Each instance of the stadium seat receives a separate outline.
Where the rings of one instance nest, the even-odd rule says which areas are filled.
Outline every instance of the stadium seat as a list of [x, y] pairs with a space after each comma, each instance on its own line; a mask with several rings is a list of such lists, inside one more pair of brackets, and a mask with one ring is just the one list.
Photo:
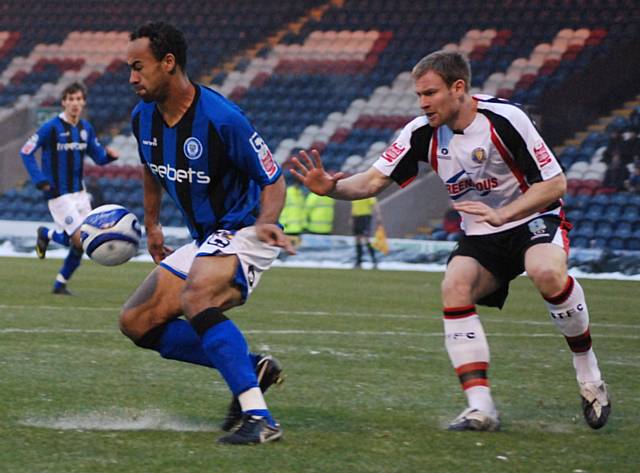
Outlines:
[[625, 240], [625, 249], [633, 251], [640, 251], [640, 235], [636, 235], [638, 236], [633, 236]]
[[621, 250], [625, 249], [625, 239], [619, 236], [611, 236], [607, 241], [607, 247], [613, 250]]

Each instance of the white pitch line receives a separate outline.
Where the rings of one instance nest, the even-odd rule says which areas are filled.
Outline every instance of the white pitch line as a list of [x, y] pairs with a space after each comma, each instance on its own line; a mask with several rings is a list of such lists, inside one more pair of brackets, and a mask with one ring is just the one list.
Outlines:
[[[487, 321], [492, 323], [515, 324], [529, 325], [542, 326], [552, 326], [553, 322], [550, 320], [543, 321], [521, 320], [511, 320], [507, 318], [503, 319], [492, 318], [490, 317], [484, 318], [481, 316], [481, 321]], [[591, 327], [614, 328], [629, 329], [636, 329], [640, 330], [640, 325], [626, 324], [604, 323], [594, 322], [590, 322], [589, 325]]]
[[[444, 337], [443, 332], [417, 332], [395, 331], [345, 331], [323, 330], [245, 330], [244, 333], [253, 334], [280, 335], [322, 335], [363, 336], [397, 336], [408, 337], [412, 336], [421, 337]], [[508, 333], [494, 333], [487, 331], [487, 336], [492, 337], [519, 338], [552, 338], [563, 337], [558, 333], [548, 333], [530, 334], [524, 333], [520, 334]], [[632, 339], [630, 340], [640, 339], [640, 335], [606, 335], [598, 334], [596, 338]]]
[[[337, 312], [321, 311], [274, 310], [265, 312], [278, 315], [296, 315], [325, 317], [380, 318], [402, 319], [425, 320], [439, 320], [442, 316], [426, 315], [420, 315], [401, 313], [374, 313], [352, 312]], [[12, 305], [0, 304], [0, 309], [37, 310], [56, 310], [60, 311], [119, 312], [120, 307], [98, 307], [76, 306], [72, 307], [50, 306]], [[504, 318], [486, 317], [480, 316], [481, 321], [502, 324], [508, 324], [542, 326], [549, 326], [553, 324], [550, 320], [511, 320], [507, 314]], [[622, 324], [591, 322], [590, 327], [630, 329], [635, 329], [640, 330], [640, 325], [632, 324]]]
[[277, 310], [268, 312], [278, 315], [289, 315], [291, 314], [309, 316], [330, 316], [353, 317], [397, 318], [398, 319], [424, 319], [430, 317], [425, 315], [403, 314], [402, 313], [396, 314], [392, 313], [380, 314], [381, 313], [375, 314], [352, 312], [341, 312], [339, 313], [323, 311], [294, 311]]
[[76, 306], [68, 307], [70, 306], [45, 306], [23, 305], [10, 305], [0, 304], [0, 309], [35, 310], [33, 309], [42, 310], [51, 310], [66, 311], [70, 312], [75, 311], [119, 311], [121, 307], [98, 307]]
[[9, 334], [12, 333], [42, 334], [63, 334], [67, 333], [76, 334], [103, 334], [116, 333], [116, 331], [107, 330], [89, 329], [88, 330], [82, 329], [37, 329], [39, 328], [32, 329], [10, 328], [0, 329], [0, 334], [5, 333]]
[[[418, 332], [396, 331], [350, 331], [328, 330], [307, 330], [290, 329], [286, 330], [246, 330], [243, 332], [247, 334], [266, 335], [310, 335], [333, 336], [378, 336], [409, 337], [443, 337], [443, 332]], [[51, 334], [74, 333], [80, 334], [84, 333], [99, 334], [117, 334], [115, 330], [52, 329], [34, 329], [4, 328], [0, 330], [0, 334], [20, 333], [33, 334]], [[521, 338], [556, 338], [562, 336], [557, 333], [544, 333], [534, 334], [524, 333], [520, 334], [514, 333], [497, 333], [487, 332], [488, 337]], [[636, 340], [640, 339], [640, 335], [614, 335], [598, 334], [596, 338], [601, 339], [607, 338]]]
[[[370, 313], [348, 312], [340, 313], [324, 311], [293, 311], [277, 310], [268, 312], [279, 315], [328, 316], [348, 317], [385, 318], [410, 319], [422, 320], [426, 319], [433, 320], [440, 320], [441, 316], [420, 315], [397, 313]], [[497, 323], [548, 326], [552, 325], [551, 320], [510, 320], [508, 315], [503, 318], [482, 317], [480, 316], [481, 321]], [[589, 325], [592, 327], [620, 328], [640, 329], [640, 325], [626, 324], [600, 323], [596, 322]]]

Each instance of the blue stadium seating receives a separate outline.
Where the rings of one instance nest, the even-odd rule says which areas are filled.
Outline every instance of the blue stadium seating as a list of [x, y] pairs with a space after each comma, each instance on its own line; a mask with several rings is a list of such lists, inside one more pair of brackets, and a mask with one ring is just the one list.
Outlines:
[[[126, 31], [149, 19], [166, 18], [166, 11], [172, 11], [172, 21], [185, 30], [190, 46], [189, 74], [196, 80], [203, 73], [215, 72], [213, 82], [219, 85], [229, 77], [229, 71], [211, 70], [238, 54], [244, 55], [236, 64], [236, 71], [247, 70], [254, 55], [247, 52], [251, 46], [260, 45], [257, 56], [266, 58], [273, 49], [266, 40], [293, 20], [306, 16], [299, 30], [285, 32], [279, 44], [302, 45], [315, 31], [376, 31], [388, 33], [388, 41], [380, 50], [371, 68], [362, 68], [347, 74], [332, 69], [317, 73], [277, 70], [259, 84], [252, 84], [237, 100], [274, 149], [285, 139], [297, 137], [308, 125], [321, 125], [332, 112], [344, 112], [356, 98], [369, 99], [377, 87], [389, 85], [401, 72], [409, 70], [420, 57], [449, 43], [458, 43], [470, 29], [498, 28], [497, 40], [470, 53], [473, 70], [472, 86], [481, 86], [493, 72], [506, 72], [516, 58], [529, 56], [538, 44], [552, 42], [562, 28], [590, 28], [590, 35], [582, 48], [568, 51], [555, 62], [545, 64], [547, 70], [522, 82], [511, 91], [513, 100], [535, 106], [546, 91], [567, 85], [569, 78], [627, 38], [638, 36], [638, 8], [632, 0], [588, 0], [582, 9], [568, 2], [515, 1], [507, 8], [500, 2], [473, 0], [464, 2], [464, 11], [454, 2], [399, 0], [350, 0], [335, 3], [318, 0], [302, 0], [222, 2], [158, 0], [151, 11], [145, 4], [118, 0], [107, 2], [68, 1], [63, 5], [37, 0], [24, 0], [5, 4], [0, 21], [0, 30], [21, 32], [20, 40], [0, 56], [0, 71], [4, 70], [13, 58], [27, 56], [39, 43], [60, 45], [72, 31]], [[608, 224], [625, 223], [633, 227], [640, 219], [640, 196], [595, 194], [598, 186], [584, 190], [584, 195], [567, 196], [566, 202], [569, 219], [578, 225], [572, 235], [575, 244], [590, 246], [594, 233], [605, 234]], [[89, 116], [101, 133], [116, 125], [129, 131], [128, 116], [135, 99], [127, 84], [128, 66], [116, 62], [105, 71], [90, 78]], [[375, 120], [362, 120], [348, 129], [341, 142], [327, 141], [324, 154], [328, 167], [340, 169], [344, 158], [352, 154], [364, 155], [374, 142], [389, 140], [397, 127], [378, 127]], [[117, 171], [105, 168], [95, 171], [107, 199], [123, 203], [140, 213], [140, 184], [133, 170]], [[57, 81], [67, 67], [75, 65], [44, 62], [28, 74], [16, 74], [15, 80], [2, 88], [0, 106], [11, 104], [21, 94], [33, 94], [42, 84]], [[565, 148], [560, 158], [566, 168], [579, 161], [590, 162], [595, 151], [608, 143], [609, 131], [626, 129], [632, 123], [628, 118], [618, 117], [609, 124], [605, 133], [592, 132], [577, 146]], [[9, 192], [1, 197], [0, 215], [31, 218], [46, 212], [43, 202], [31, 200], [33, 193], [20, 194], [24, 207]], [[181, 216], [167, 204], [162, 216], [165, 222], [180, 222]], [[620, 246], [620, 241], [598, 237], [595, 244]], [[327, 5], [324, 15], [309, 15], [312, 7]], [[631, 246], [629, 236], [621, 236], [625, 247]]]

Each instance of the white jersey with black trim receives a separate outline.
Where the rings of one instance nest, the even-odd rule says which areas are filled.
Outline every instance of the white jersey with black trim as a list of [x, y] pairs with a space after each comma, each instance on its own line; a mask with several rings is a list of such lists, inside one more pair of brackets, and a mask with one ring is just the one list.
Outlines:
[[[526, 113], [513, 103], [485, 95], [473, 96], [477, 103], [477, 113], [471, 124], [461, 132], [455, 132], [447, 126], [431, 127], [426, 116], [418, 117], [406, 125], [397, 138], [372, 166], [395, 181], [402, 187], [407, 185], [418, 175], [418, 161], [428, 162], [445, 184], [450, 197], [454, 201], [480, 201], [493, 208], [501, 208], [517, 199], [534, 183], [553, 178], [563, 172], [561, 165]], [[542, 211], [498, 227], [476, 221], [476, 216], [462, 212], [462, 227], [467, 235], [480, 235], [500, 232], [519, 225], [539, 215], [546, 214], [560, 214], [562, 202], [558, 201]]]

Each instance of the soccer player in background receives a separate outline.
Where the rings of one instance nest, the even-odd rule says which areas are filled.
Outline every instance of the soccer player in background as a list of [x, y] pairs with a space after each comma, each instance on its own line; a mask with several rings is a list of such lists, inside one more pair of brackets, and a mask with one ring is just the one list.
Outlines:
[[[36, 253], [40, 259], [44, 259], [50, 240], [69, 248], [69, 252], [54, 282], [53, 294], [70, 295], [66, 284], [80, 264], [83, 252], [79, 229], [85, 217], [91, 210], [90, 195], [86, 192], [83, 182], [83, 163], [85, 155], [89, 155], [97, 164], [103, 165], [118, 159], [118, 154], [115, 150], [101, 146], [90, 123], [81, 117], [86, 104], [87, 95], [84, 87], [77, 82], [69, 85], [63, 90], [61, 100], [63, 110], [59, 115], [43, 124], [22, 147], [20, 154], [33, 183], [42, 193], [47, 200], [49, 209], [54, 221], [62, 230], [55, 230], [44, 226], [37, 229]], [[35, 154], [38, 148], [42, 148], [40, 168], [36, 160]]]
[[475, 305], [484, 305], [502, 308], [508, 293], [509, 282], [525, 270], [544, 300], [552, 320], [565, 337], [571, 351], [586, 421], [594, 430], [605, 426], [612, 406], [592, 346], [587, 305], [580, 283], [567, 273], [568, 231], [571, 227], [564, 217], [560, 200], [566, 190], [566, 181], [561, 165], [541, 137], [531, 119], [515, 104], [489, 96], [470, 96], [470, 71], [468, 61], [460, 54], [440, 51], [430, 54], [417, 63], [412, 72], [416, 92], [425, 114], [407, 124], [398, 137], [368, 170], [346, 178], [342, 173], [332, 176], [323, 169], [319, 153], [311, 150], [312, 160], [305, 151], [293, 160], [297, 170], [291, 170], [310, 191], [340, 199], [355, 200], [377, 195], [394, 181], [404, 188], [417, 176], [419, 161], [428, 162], [444, 182], [455, 209], [460, 212], [465, 234], [451, 253], [442, 284], [445, 345], [469, 404], [449, 426], [450, 430], [494, 431], [500, 427], [500, 421], [488, 382], [489, 348]]
[[[292, 252], [291, 244], [277, 223], [285, 198], [285, 181], [266, 144], [237, 106], [213, 90], [191, 82], [186, 73], [187, 47], [183, 33], [167, 23], [157, 22], [144, 25], [132, 33], [127, 53], [131, 85], [142, 100], [132, 112], [132, 125], [143, 167], [144, 217], [149, 252], [158, 265], [125, 303], [120, 316], [120, 328], [137, 346], [158, 351], [163, 358], [217, 368], [234, 396], [222, 429], [231, 432], [220, 438], [219, 443], [232, 444], [261, 443], [279, 439], [283, 432], [266, 406], [263, 393], [270, 385], [281, 380], [281, 368], [272, 357], [249, 353], [247, 343], [239, 328], [226, 316], [226, 311], [245, 302], [282, 248]], [[183, 213], [193, 241], [172, 252], [165, 245], [159, 218], [162, 190], [168, 193]]]

